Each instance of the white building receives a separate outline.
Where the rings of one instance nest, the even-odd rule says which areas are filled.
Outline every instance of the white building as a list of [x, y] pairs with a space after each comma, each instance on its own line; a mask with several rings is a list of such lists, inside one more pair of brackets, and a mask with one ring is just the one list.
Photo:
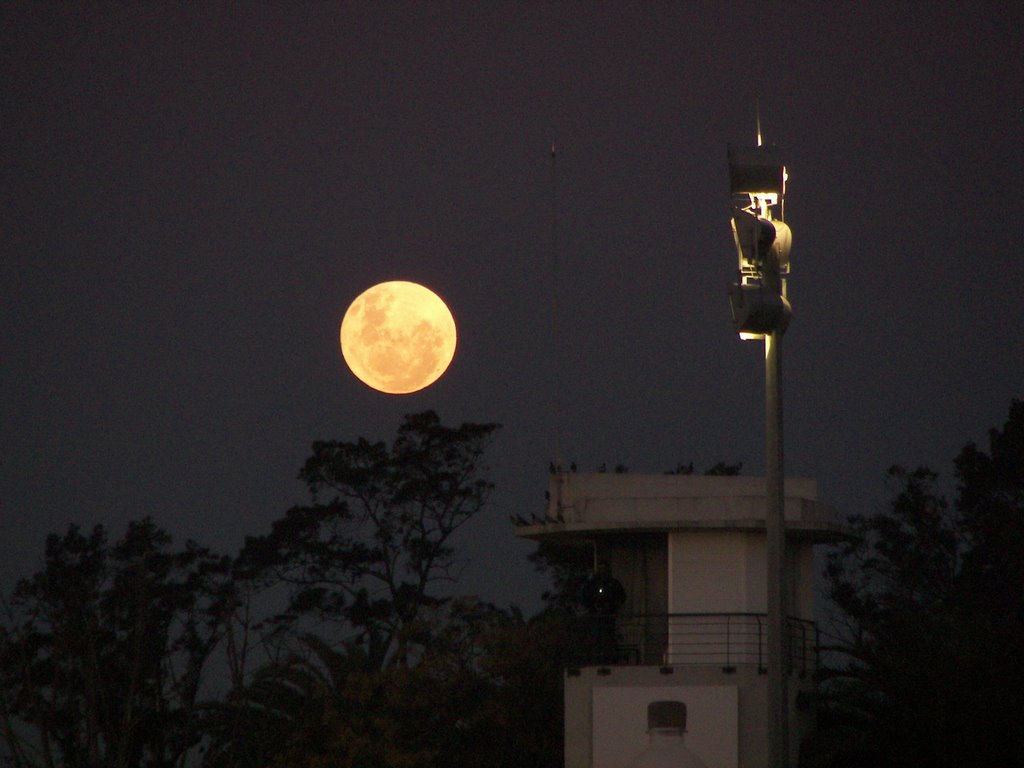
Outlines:
[[[646, 708], [649, 701], [680, 700], [688, 706], [687, 744], [712, 768], [761, 768], [767, 762], [766, 583], [765, 482], [759, 477], [572, 473], [552, 475], [546, 521], [517, 527], [518, 536], [556, 544], [586, 547], [622, 586], [626, 597], [613, 617], [583, 619], [579, 637], [579, 665], [565, 671], [565, 768], [623, 768], [646, 743]], [[796, 764], [800, 741], [813, 726], [813, 674], [817, 660], [817, 634], [814, 618], [814, 544], [838, 541], [847, 534], [834, 509], [818, 501], [815, 480], [790, 478], [785, 482], [790, 650], [790, 727], [792, 764]]]

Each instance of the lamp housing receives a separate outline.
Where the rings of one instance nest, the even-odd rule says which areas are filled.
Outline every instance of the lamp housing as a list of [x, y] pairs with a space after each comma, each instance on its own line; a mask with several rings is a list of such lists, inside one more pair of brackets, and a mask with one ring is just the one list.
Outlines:
[[733, 195], [753, 195], [757, 196], [776, 195], [776, 201], [781, 200], [785, 195], [786, 169], [775, 146], [739, 147], [729, 144], [728, 149], [728, 156], [730, 176], [730, 190]]
[[789, 273], [789, 256], [792, 245], [792, 231], [783, 221], [757, 215], [750, 210], [737, 208], [733, 211], [732, 228], [739, 260], [738, 267], [741, 275], [753, 277], [762, 274], [765, 269], [776, 270], [781, 276]]
[[734, 328], [743, 340], [759, 339], [774, 332], [784, 333], [791, 319], [792, 311], [788, 299], [783, 295], [759, 284], [750, 284], [738, 283], [729, 285], [728, 291]]

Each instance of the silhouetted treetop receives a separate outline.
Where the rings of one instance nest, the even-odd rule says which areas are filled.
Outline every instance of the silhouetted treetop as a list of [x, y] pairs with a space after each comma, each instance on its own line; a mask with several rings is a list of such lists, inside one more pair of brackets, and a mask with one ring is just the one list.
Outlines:
[[953, 505], [938, 490], [937, 475], [929, 469], [890, 468], [891, 500], [887, 509], [850, 520], [861, 538], [841, 546], [829, 555], [827, 573], [831, 598], [840, 611], [830, 644], [834, 655], [825, 667], [820, 732], [807, 751], [807, 765], [834, 768], [871, 765], [883, 768], [911, 765], [957, 768], [964, 765], [1016, 765], [1024, 758], [1024, 729], [1019, 714], [1024, 707], [1024, 689], [1016, 681], [1024, 679], [1024, 439], [1024, 402], [1013, 400], [1004, 428], [990, 430], [988, 453], [969, 442], [954, 461], [959, 488]]
[[366, 646], [371, 658], [380, 665], [405, 657], [412, 644], [422, 641], [429, 610], [441, 604], [435, 585], [456, 578], [457, 559], [449, 541], [453, 533], [484, 507], [493, 486], [484, 474], [483, 453], [498, 425], [466, 423], [454, 428], [443, 426], [434, 411], [406, 416], [391, 446], [361, 438], [351, 442], [317, 441], [299, 476], [309, 488], [314, 504], [294, 507], [272, 525], [269, 535], [249, 538], [239, 559], [240, 570], [265, 585], [283, 583], [292, 588], [289, 608], [276, 619], [284, 625], [306, 616], [336, 622]]

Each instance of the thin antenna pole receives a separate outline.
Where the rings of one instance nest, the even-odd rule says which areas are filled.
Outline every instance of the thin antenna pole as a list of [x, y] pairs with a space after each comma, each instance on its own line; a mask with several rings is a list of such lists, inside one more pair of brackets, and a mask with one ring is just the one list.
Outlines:
[[[561, 459], [562, 368], [563, 360], [561, 339], [559, 298], [560, 280], [559, 249], [557, 150], [553, 139], [550, 150], [551, 166], [550, 192], [551, 204], [551, 257], [552, 261], [551, 272], [551, 335], [555, 358], [553, 362], [554, 384], [553, 402], [554, 454], [554, 465], [557, 473], [561, 473]], [[556, 499], [560, 506], [561, 499]]]
[[761, 122], [760, 118], [759, 97], [755, 97], [756, 122], [757, 146], [761, 147], [763, 143], [762, 139]]

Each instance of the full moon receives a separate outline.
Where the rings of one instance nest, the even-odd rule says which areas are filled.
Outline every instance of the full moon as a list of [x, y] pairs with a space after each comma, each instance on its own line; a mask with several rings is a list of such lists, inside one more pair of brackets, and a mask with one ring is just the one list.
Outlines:
[[453, 316], [441, 298], [424, 286], [408, 281], [390, 281], [375, 285], [358, 296], [348, 308], [341, 323], [340, 342], [344, 359], [355, 376], [373, 389], [390, 394], [406, 394], [420, 390], [435, 382], [446, 371], [454, 356], [456, 345], [456, 328]]

